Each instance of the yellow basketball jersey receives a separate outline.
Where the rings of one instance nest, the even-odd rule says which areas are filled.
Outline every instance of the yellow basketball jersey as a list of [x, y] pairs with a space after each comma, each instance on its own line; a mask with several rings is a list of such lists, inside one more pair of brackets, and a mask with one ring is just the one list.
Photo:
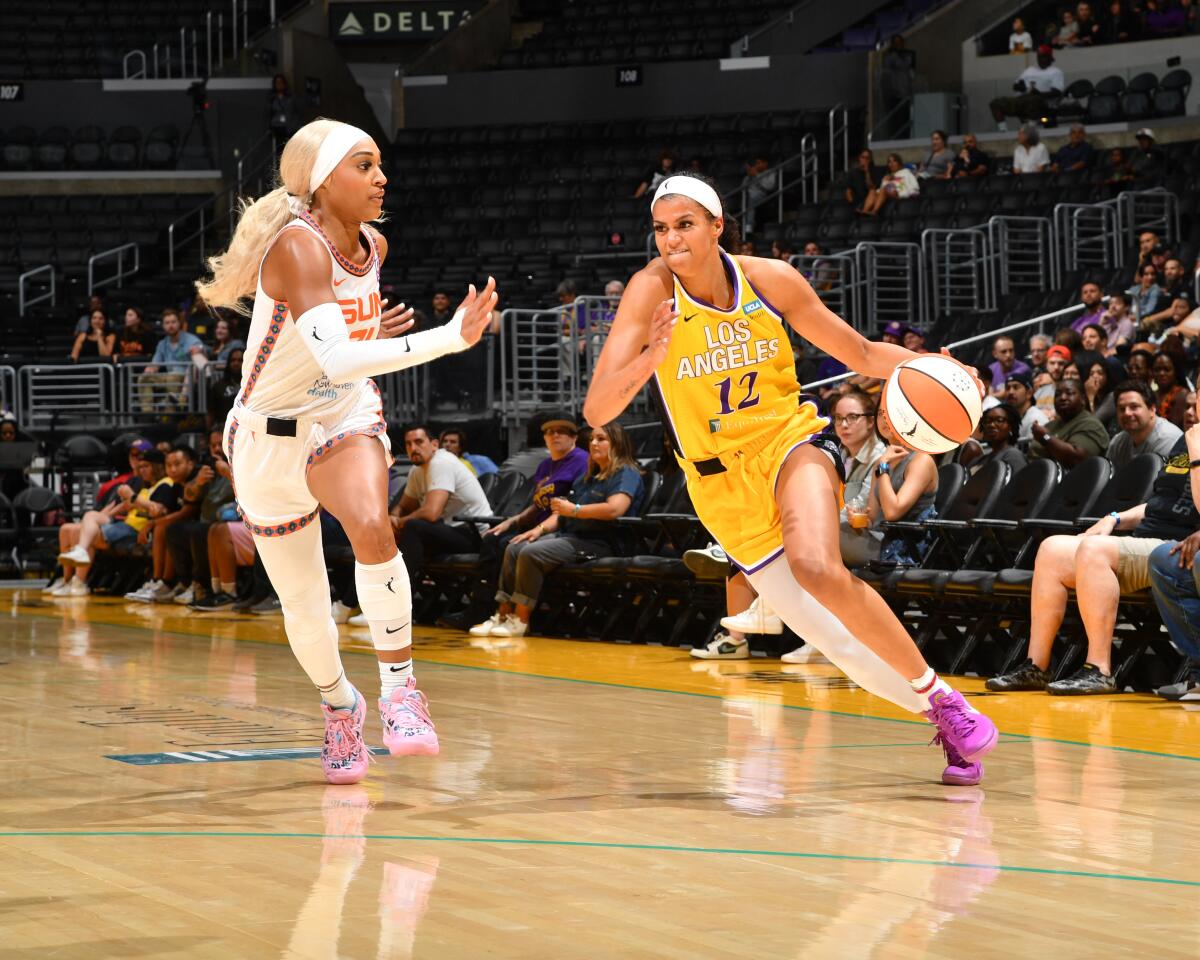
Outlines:
[[[731, 453], [767, 431], [778, 429], [797, 413], [800, 389], [796, 375], [795, 360], [783, 318], [751, 285], [736, 260], [720, 249], [719, 253], [734, 290], [733, 305], [726, 311], [689, 295], [677, 276], [674, 280], [675, 307], [679, 316], [667, 356], [654, 373], [670, 424], [684, 460], [703, 460]], [[806, 406], [816, 433], [827, 425], [813, 406]]]

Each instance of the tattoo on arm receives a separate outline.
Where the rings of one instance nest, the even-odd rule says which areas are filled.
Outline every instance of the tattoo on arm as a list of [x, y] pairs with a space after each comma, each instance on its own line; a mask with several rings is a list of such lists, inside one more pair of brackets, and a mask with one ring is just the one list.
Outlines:
[[638, 388], [638, 383], [636, 379], [632, 379], [618, 392], [620, 397], [624, 398], [633, 392]]

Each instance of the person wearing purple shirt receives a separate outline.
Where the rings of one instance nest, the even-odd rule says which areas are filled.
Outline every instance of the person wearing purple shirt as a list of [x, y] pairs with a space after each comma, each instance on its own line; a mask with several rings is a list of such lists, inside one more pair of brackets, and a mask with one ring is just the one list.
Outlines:
[[1007, 380], [1012, 376], [1017, 375], [1031, 373], [1031, 368], [1022, 361], [1016, 358], [1014, 341], [1008, 335], [1001, 335], [993, 342], [993, 352], [994, 362], [988, 366], [992, 374], [990, 393], [995, 396], [1002, 396], [1005, 392]]
[[1080, 294], [1081, 302], [1084, 307], [1084, 312], [1072, 322], [1071, 327], [1077, 332], [1081, 333], [1084, 328], [1090, 324], [1101, 324], [1105, 310], [1099, 285], [1090, 281], [1082, 285]]

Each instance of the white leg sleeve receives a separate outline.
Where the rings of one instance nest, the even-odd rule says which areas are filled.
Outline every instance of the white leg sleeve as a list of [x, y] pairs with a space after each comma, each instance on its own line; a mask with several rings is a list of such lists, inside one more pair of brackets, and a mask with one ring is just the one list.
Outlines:
[[929, 708], [906, 680], [890, 667], [872, 650], [850, 633], [836, 616], [822, 606], [795, 581], [785, 556], [781, 556], [766, 566], [747, 577], [766, 605], [782, 618], [795, 633], [816, 648], [858, 686], [911, 712], [919, 713]]
[[326, 688], [337, 681], [343, 670], [338, 647], [338, 632], [331, 615], [331, 597], [323, 554], [320, 524], [313, 524], [282, 537], [254, 537], [255, 543], [273, 586], [281, 602], [286, 634], [293, 652], [301, 666], [316, 686]]
[[375, 650], [398, 650], [411, 645], [411, 621], [412, 609], [409, 576], [402, 555], [398, 551], [393, 558], [382, 563], [369, 565], [356, 562], [355, 567], [356, 588], [360, 605], [369, 625]]

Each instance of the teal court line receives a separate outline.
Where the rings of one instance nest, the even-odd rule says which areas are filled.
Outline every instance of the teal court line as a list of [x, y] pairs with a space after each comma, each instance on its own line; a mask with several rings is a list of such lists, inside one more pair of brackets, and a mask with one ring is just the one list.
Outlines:
[[331, 834], [298, 832], [202, 831], [117, 831], [0, 831], [2, 838], [70, 837], [116, 838], [231, 838], [254, 839], [358, 839], [385, 841], [548, 847], [572, 849], [607, 849], [646, 852], [662, 852], [751, 856], [850, 863], [872, 863], [896, 865], [912, 865], [980, 870], [996, 870], [1007, 873], [1119, 881], [1200, 888], [1200, 881], [1161, 877], [1039, 867], [947, 861], [927, 859], [825, 854], [813, 852], [699, 847], [676, 845], [586, 841], [544, 840], [517, 838], [428, 836], [379, 834]]
[[[645, 692], [719, 700], [727, 699], [724, 695], [642, 686], [605, 681], [545, 675], [486, 666], [446, 663], [414, 656], [414, 661], [445, 668], [488, 672], [541, 680], [549, 680]], [[1046, 742], [1199, 763], [1200, 757], [1136, 748], [1098, 744], [1059, 738], [1002, 732], [1001, 736], [1009, 739], [1001, 742], [1032, 741]], [[927, 721], [889, 717], [799, 705], [781, 704], [785, 709], [851, 718], [928, 727]], [[155, 628], [135, 624], [123, 625], [96, 622], [93, 626], [138, 630], [144, 632], [154, 632]], [[17, 615], [42, 620], [59, 620], [53, 616], [22, 611]], [[247, 642], [271, 646], [281, 646], [271, 641], [248, 638], [236, 638], [236, 642]], [[178, 638], [194, 638], [199, 635], [167, 631], [159, 631]], [[342, 652], [371, 657], [368, 651], [351, 650]]]

